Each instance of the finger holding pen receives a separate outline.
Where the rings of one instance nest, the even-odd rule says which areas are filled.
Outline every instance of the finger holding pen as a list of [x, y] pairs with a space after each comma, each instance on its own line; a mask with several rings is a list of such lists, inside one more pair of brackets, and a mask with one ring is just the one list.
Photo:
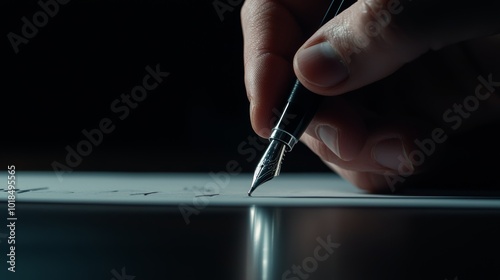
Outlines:
[[426, 52], [438, 50], [449, 45], [471, 39], [495, 34], [500, 31], [500, 21], [495, 13], [500, 5], [490, 0], [481, 0], [474, 3], [443, 0], [439, 1], [387, 0], [365, 0], [356, 2], [313, 34], [297, 51], [293, 61], [295, 73], [304, 86], [316, 93], [332, 96], [345, 93], [372, 83], [390, 75], [405, 64], [414, 60]]
[[[499, 31], [500, 22], [495, 14], [497, 4], [493, 1], [480, 0], [472, 6], [467, 3], [453, 1], [415, 1], [375, 0], [357, 1], [310, 36], [315, 27], [315, 20], [320, 16], [326, 5], [324, 1], [311, 2], [299, 1], [258, 1], [246, 1], [242, 9], [242, 24], [244, 39], [245, 83], [250, 103], [250, 113], [252, 125], [257, 134], [267, 138], [270, 133], [273, 108], [280, 108], [295, 74], [304, 86], [318, 94], [337, 98], [336, 102], [326, 102], [306, 131], [301, 140], [334, 170], [356, 185], [366, 189], [377, 189], [388, 187], [382, 175], [388, 171], [397, 173], [403, 159], [409, 161], [408, 152], [415, 149], [415, 139], [419, 138], [420, 127], [431, 126], [425, 118], [414, 120], [409, 125], [397, 117], [373, 120], [373, 116], [343, 96], [385, 79], [425, 54], [470, 39], [494, 34]], [[366, 90], [362, 94], [373, 95], [378, 92]], [[410, 162], [415, 173], [424, 166], [412, 166]], [[436, 100], [422, 101], [431, 103]], [[388, 102], [397, 102], [391, 98]]]

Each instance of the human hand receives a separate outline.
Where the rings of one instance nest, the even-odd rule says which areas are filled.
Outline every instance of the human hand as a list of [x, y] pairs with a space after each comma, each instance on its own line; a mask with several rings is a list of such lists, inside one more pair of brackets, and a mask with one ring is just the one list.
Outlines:
[[[495, 1], [480, 0], [473, 3], [450, 1], [422, 1], [372, 0], [358, 1], [316, 31], [320, 19], [330, 1], [270, 0], [245, 1], [241, 12], [244, 46], [245, 83], [250, 105], [252, 127], [260, 137], [269, 138], [272, 125], [273, 109], [279, 109], [295, 76], [310, 90], [327, 98], [300, 140], [316, 153], [330, 168], [355, 185], [369, 191], [383, 191], [404, 183], [417, 174], [427, 174], [448, 159], [441, 152], [453, 142], [453, 137], [462, 136], [485, 124], [500, 119], [499, 100], [493, 93], [500, 85], [500, 80], [498, 47], [500, 43], [499, 37], [494, 36], [500, 29]], [[464, 165], [470, 164], [470, 158], [463, 157]]]

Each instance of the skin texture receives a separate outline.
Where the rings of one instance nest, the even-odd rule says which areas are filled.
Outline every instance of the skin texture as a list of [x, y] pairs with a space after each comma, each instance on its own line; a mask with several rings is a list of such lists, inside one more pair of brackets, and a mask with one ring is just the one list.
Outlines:
[[[445, 175], [476, 171], [476, 176], [487, 176], [485, 168], [474, 170], [462, 167], [487, 159], [478, 156], [498, 149], [470, 141], [483, 132], [482, 128], [498, 122], [500, 118], [500, 101], [495, 92], [500, 92], [499, 48], [500, 19], [497, 14], [499, 4], [495, 1], [479, 0], [472, 5], [467, 2], [453, 1], [413, 1], [361, 0], [355, 2], [337, 16], [318, 29], [319, 22], [329, 1], [275, 0], [246, 0], [240, 12], [244, 42], [244, 63], [246, 92], [250, 103], [250, 116], [253, 129], [261, 137], [268, 138], [272, 127], [273, 109], [280, 109], [296, 76], [310, 90], [327, 98], [300, 140], [322, 159], [331, 169], [358, 187], [373, 192], [393, 191], [426, 176], [437, 182], [437, 174]], [[461, 140], [466, 142], [471, 150], [465, 152]]]

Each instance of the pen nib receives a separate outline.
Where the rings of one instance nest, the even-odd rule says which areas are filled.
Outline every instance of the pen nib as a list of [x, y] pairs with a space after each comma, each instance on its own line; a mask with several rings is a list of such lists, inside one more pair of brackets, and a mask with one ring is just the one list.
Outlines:
[[259, 162], [257, 167], [255, 171], [251, 187], [248, 193], [248, 196], [251, 196], [252, 192], [259, 186], [268, 181], [279, 175], [283, 158], [285, 153], [285, 144], [279, 141], [272, 140], [270, 144]]

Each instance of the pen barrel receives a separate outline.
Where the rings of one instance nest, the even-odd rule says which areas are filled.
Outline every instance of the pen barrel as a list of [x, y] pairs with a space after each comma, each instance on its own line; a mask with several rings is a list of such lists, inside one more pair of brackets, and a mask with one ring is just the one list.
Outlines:
[[[287, 144], [288, 148], [287, 150], [291, 150], [295, 144], [304, 132], [314, 116], [324, 96], [322, 96], [312, 92], [305, 87], [297, 80], [293, 87], [289, 98], [280, 119], [275, 126], [271, 139], [279, 140]], [[290, 141], [290, 139], [283, 139], [292, 137], [294, 141]]]

